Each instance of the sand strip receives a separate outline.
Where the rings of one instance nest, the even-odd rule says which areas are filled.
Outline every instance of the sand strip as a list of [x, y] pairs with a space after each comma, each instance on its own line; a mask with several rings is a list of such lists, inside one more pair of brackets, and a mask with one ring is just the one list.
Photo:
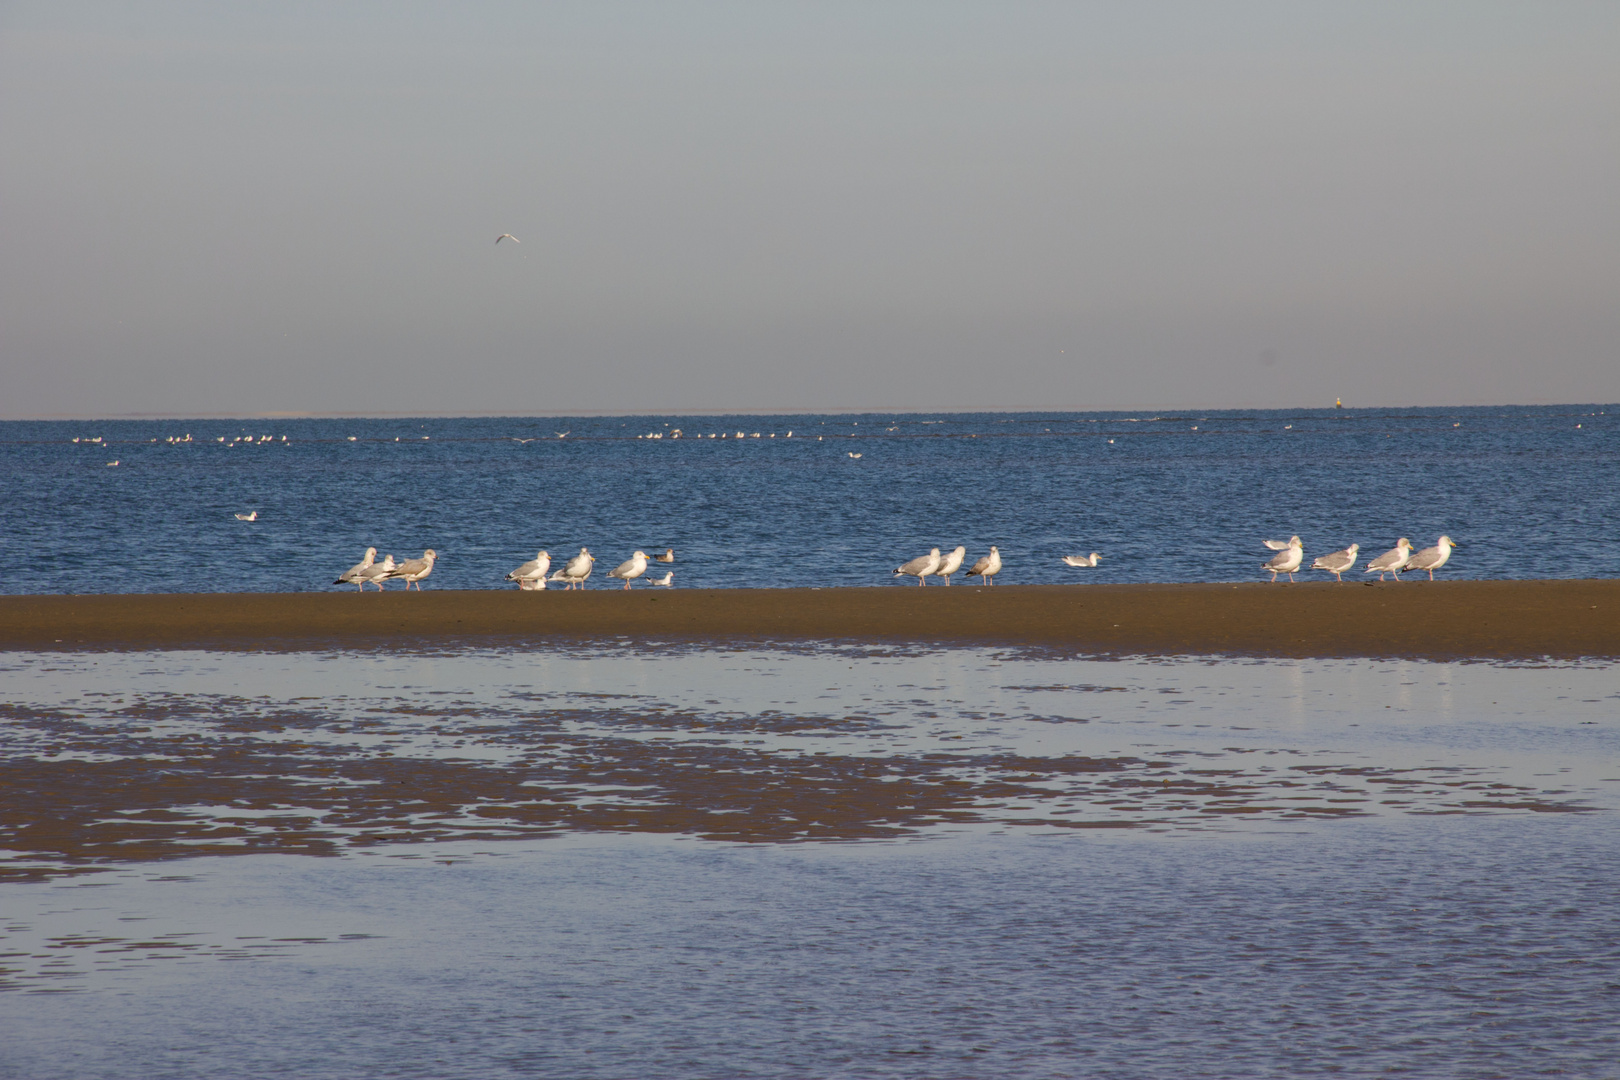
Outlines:
[[847, 640], [961, 644], [994, 643], [1052, 646], [1099, 654], [1561, 658], [1620, 656], [1620, 580], [1357, 583], [913, 587], [758, 590], [429, 591], [418, 593], [0, 595], [0, 649], [107, 648], [329, 648], [417, 640], [542, 643], [547, 640]]

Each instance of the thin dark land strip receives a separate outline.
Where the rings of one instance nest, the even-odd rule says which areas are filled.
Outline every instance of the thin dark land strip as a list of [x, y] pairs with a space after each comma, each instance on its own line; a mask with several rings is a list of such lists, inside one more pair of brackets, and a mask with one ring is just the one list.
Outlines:
[[1064, 648], [1092, 654], [1533, 658], [1620, 657], [1620, 580], [1581, 580], [1349, 583], [836, 588], [517, 592], [126, 594], [0, 596], [0, 649], [162, 648], [295, 649], [372, 645], [407, 640], [495, 644], [555, 640], [885, 641], [950, 644], [1014, 644]]

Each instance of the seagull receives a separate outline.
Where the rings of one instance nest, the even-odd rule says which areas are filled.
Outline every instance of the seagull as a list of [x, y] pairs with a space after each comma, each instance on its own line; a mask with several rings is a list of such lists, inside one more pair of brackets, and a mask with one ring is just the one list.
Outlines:
[[916, 558], [895, 569], [895, 575], [917, 576], [919, 580], [919, 586], [924, 586], [926, 577], [935, 573], [943, 562], [938, 547], [931, 549], [929, 555]]
[[1442, 567], [1448, 560], [1455, 543], [1449, 536], [1442, 535], [1438, 540], [1436, 546], [1424, 549], [1411, 556], [1406, 569], [1413, 571], [1421, 570], [1429, 572], [1429, 580], [1433, 581], [1433, 571]]
[[257, 521], [257, 509], [247, 514], [238, 513], [234, 514], [235, 519], [240, 521], [249, 522]]
[[648, 559], [644, 552], [637, 550], [630, 559], [609, 572], [611, 577], [623, 579], [625, 591], [631, 589], [631, 581], [635, 578], [642, 576], [647, 569]]
[[655, 561], [662, 563], [673, 563], [674, 560], [673, 549], [667, 549], [664, 554], [654, 556]]
[[1396, 581], [1400, 581], [1399, 574], [1406, 566], [1411, 558], [1410, 541], [1403, 537], [1398, 540], [1395, 548], [1368, 563], [1363, 573], [1378, 573], [1380, 582], [1384, 580], [1384, 573], [1392, 573]]
[[416, 584], [417, 590], [420, 591], [420, 580], [431, 574], [437, 553], [432, 549], [426, 549], [421, 558], [408, 560], [396, 568], [390, 576], [404, 578], [408, 592], [412, 584]]
[[1073, 567], [1096, 567], [1101, 557], [1097, 552], [1093, 552], [1088, 556], [1063, 556], [1062, 561], [1067, 565]]
[[1311, 569], [1322, 569], [1333, 573], [1338, 580], [1342, 582], [1342, 572], [1352, 568], [1358, 555], [1359, 549], [1359, 543], [1352, 543], [1348, 548], [1316, 558], [1313, 562]]
[[959, 569], [965, 557], [965, 547], [960, 545], [942, 557], [940, 566], [934, 571], [932, 576], [941, 576], [947, 586], [951, 584], [950, 576]]
[[1289, 548], [1291, 545], [1300, 543], [1300, 538], [1296, 535], [1286, 541], [1270, 540], [1265, 540], [1261, 542], [1270, 550], [1279, 551], [1283, 551]]
[[568, 431], [560, 432], [556, 432], [556, 437], [560, 439], [564, 438], [571, 433], [571, 429]]
[[545, 586], [545, 578], [550, 566], [550, 558], [547, 551], [541, 549], [535, 559], [523, 564], [506, 575], [504, 580], [517, 582], [523, 591], [543, 590]]
[[[396, 567], [393, 556], [389, 553], [382, 563], [375, 563], [360, 572], [358, 584], [362, 593], [366, 582], [374, 583], [379, 591], [384, 591], [383, 582], [392, 574]], [[371, 550], [374, 558], [374, 549]]]
[[1303, 557], [1302, 543], [1297, 536], [1291, 538], [1284, 550], [1262, 565], [1262, 570], [1272, 573], [1271, 581], [1275, 583], [1278, 573], [1288, 573], [1291, 582], [1295, 580], [1292, 574], [1300, 568]]
[[516, 243], [521, 243], [514, 235], [508, 233], [504, 233], [497, 237], [495, 242], [497, 246], [500, 241], [504, 239], [509, 239]]
[[659, 579], [649, 579], [651, 584], [664, 587], [672, 587], [673, 581], [673, 570], [665, 574], [663, 578]]
[[852, 459], [859, 459], [863, 456], [861, 453], [849, 452], [848, 457]]
[[374, 565], [377, 550], [373, 547], [368, 547], [365, 552], [362, 561], [340, 574], [333, 584], [339, 584], [354, 583], [363, 591], [365, 579], [362, 575]]
[[991, 578], [1001, 570], [1002, 563], [997, 546], [991, 546], [989, 555], [979, 559], [969, 570], [966, 576], [980, 576], [983, 583], [987, 585], [993, 585]]
[[553, 574], [550, 580], [562, 580], [570, 590], [577, 586], [581, 586], [591, 573], [594, 557], [590, 555], [587, 548], [582, 547], [578, 555], [570, 559], [564, 567]]

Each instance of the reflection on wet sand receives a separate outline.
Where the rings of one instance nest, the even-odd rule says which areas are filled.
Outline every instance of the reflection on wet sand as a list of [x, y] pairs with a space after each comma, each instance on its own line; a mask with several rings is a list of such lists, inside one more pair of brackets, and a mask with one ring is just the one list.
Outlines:
[[[1329, 703], [1340, 683], [1316, 674], [1322, 689], [1269, 717], [1253, 712], [1253, 700], [1287, 700], [1302, 680], [1296, 663], [1224, 665], [1055, 661], [960, 650], [913, 658], [866, 650], [663, 654], [626, 689], [598, 690], [601, 663], [645, 665], [646, 656], [626, 651], [552, 658], [539, 668], [485, 653], [439, 655], [431, 685], [397, 685], [421, 668], [403, 660], [370, 661], [375, 677], [350, 687], [318, 659], [274, 657], [334, 689], [327, 697], [159, 689], [170, 682], [253, 681], [253, 656], [211, 657], [194, 672], [166, 672], [148, 659], [108, 660], [102, 690], [88, 669], [54, 657], [52, 672], [15, 666], [11, 701], [0, 707], [5, 726], [0, 782], [10, 795], [0, 809], [0, 879], [22, 880], [84, 872], [111, 864], [233, 853], [335, 854], [382, 845], [529, 838], [568, 832], [660, 832], [731, 841], [869, 840], [915, 834], [943, 826], [1162, 830], [1370, 815], [1591, 810], [1591, 792], [1572, 787], [1568, 768], [1531, 774], [1503, 763], [1502, 747], [1415, 753], [1403, 742], [1345, 735]], [[967, 659], [1003, 674], [999, 685], [978, 692], [951, 668]], [[1279, 739], [1304, 710], [1316, 723]], [[1098, 681], [1052, 682], [1083, 671]]]

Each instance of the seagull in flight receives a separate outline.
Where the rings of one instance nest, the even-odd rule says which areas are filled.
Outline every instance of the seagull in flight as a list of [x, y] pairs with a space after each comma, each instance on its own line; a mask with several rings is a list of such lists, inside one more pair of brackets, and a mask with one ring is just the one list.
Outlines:
[[504, 239], [510, 239], [515, 243], [521, 243], [514, 235], [508, 233], [504, 233], [497, 237], [495, 242], [498, 246], [499, 242]]

